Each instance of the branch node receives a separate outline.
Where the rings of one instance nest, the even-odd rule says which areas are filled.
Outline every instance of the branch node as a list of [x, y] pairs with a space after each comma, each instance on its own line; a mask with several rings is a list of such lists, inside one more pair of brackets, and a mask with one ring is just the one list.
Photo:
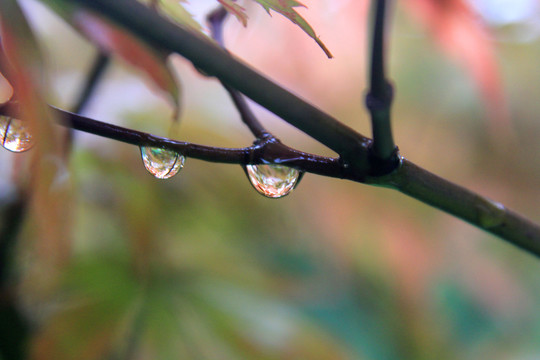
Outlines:
[[368, 158], [370, 165], [370, 171], [369, 175], [374, 177], [378, 177], [388, 175], [396, 170], [400, 167], [402, 162], [402, 158], [399, 152], [399, 148], [396, 146], [393, 150], [389, 157], [383, 158], [379, 157], [375, 151], [372, 143], [368, 150]]

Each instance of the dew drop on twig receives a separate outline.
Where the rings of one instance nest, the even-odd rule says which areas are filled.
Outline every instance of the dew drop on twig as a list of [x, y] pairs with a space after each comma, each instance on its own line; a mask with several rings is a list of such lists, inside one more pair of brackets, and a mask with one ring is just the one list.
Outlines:
[[141, 155], [145, 167], [151, 174], [160, 179], [166, 179], [172, 177], [180, 171], [184, 165], [185, 160], [184, 156], [174, 151], [155, 147], [141, 147]]
[[266, 164], [262, 165], [246, 165], [245, 170], [252, 185], [261, 194], [270, 198], [280, 198], [289, 194], [297, 185], [302, 177], [303, 173], [293, 168], [281, 165], [273, 164]]
[[0, 142], [5, 149], [14, 152], [21, 152], [29, 150], [34, 144], [33, 138], [27, 122], [25, 121], [7, 116], [0, 116]]

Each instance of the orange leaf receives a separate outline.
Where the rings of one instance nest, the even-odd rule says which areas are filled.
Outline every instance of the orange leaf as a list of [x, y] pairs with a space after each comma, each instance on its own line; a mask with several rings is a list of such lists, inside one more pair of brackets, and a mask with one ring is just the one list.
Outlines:
[[463, 0], [407, 0], [405, 3], [412, 14], [428, 28], [444, 51], [462, 63], [469, 72], [480, 90], [486, 103], [489, 117], [496, 121], [497, 125], [508, 126], [508, 112], [504, 97], [502, 84], [495, 56], [495, 49], [489, 31], [480, 21], [477, 15], [468, 3]]
[[139, 69], [149, 76], [152, 81], [163, 91], [168, 94], [174, 106], [174, 118], [178, 117], [179, 107], [179, 91], [173, 76], [166, 63], [166, 54], [158, 52], [148, 46], [143, 42], [119, 27], [86, 11], [78, 11], [73, 18], [74, 23], [80, 30], [84, 34], [94, 43], [105, 51], [113, 53], [120, 56], [125, 61]]

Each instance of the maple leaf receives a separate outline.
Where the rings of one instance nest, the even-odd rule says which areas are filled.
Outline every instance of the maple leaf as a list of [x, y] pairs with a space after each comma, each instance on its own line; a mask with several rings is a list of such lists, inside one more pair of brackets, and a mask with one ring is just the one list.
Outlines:
[[[67, 0], [41, 0], [53, 10], [58, 15], [77, 30], [89, 40], [104, 51], [116, 55], [145, 74], [157, 87], [167, 95], [173, 106], [173, 119], [177, 120], [180, 112], [179, 89], [172, 72], [167, 63], [167, 58], [169, 54], [155, 49], [151, 47], [137, 37], [131, 34], [119, 25], [104, 20], [94, 13], [84, 10]], [[168, 16], [191, 29], [200, 30], [200, 26], [182, 6], [179, 2], [185, 0], [159, 0], [160, 9], [166, 12]], [[149, 1], [140, 1], [144, 3]]]
[[218, 0], [218, 1], [226, 10], [237, 18], [243, 25], [245, 28], [247, 25], [247, 20], [248, 18], [244, 8], [235, 3], [233, 0]]
[[443, 50], [462, 63], [469, 72], [479, 88], [487, 104], [488, 116], [504, 127], [508, 127], [508, 110], [504, 98], [501, 80], [495, 56], [495, 51], [492, 39], [486, 27], [479, 21], [478, 17], [469, 4], [462, 0], [409, 0], [405, 3], [413, 16], [426, 26]]
[[271, 9], [281, 14], [297, 25], [305, 32], [317, 42], [317, 43], [329, 58], [334, 57], [324, 44], [318, 37], [313, 29], [304, 18], [297, 13], [294, 9], [294, 7], [307, 7], [299, 2], [295, 0], [253, 0], [259, 3], [270, 15], [270, 9]]
[[162, 90], [168, 94], [170, 99], [174, 105], [174, 111], [173, 118], [177, 119], [179, 112], [179, 90], [171, 71], [168, 67], [166, 61], [168, 54], [159, 51], [151, 48], [144, 42], [123, 29], [87, 11], [80, 10], [74, 13], [73, 20], [75, 25], [83, 34], [104, 51], [113, 53], [118, 55], [124, 60], [133, 66], [143, 71]]

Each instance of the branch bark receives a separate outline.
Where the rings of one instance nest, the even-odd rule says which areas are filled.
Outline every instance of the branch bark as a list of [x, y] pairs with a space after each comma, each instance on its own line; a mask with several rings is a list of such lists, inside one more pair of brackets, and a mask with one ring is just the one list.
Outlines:
[[456, 216], [540, 257], [540, 227], [498, 203], [482, 197], [422, 169], [405, 159], [399, 158], [399, 167], [389, 174], [381, 176], [370, 160], [369, 154], [372, 141], [339, 122], [332, 117], [275, 84], [202, 36], [168, 22], [137, 2], [130, 0], [71, 0], [71, 2], [88, 8], [115, 22], [119, 23], [152, 46], [181, 54], [206, 73], [216, 77], [225, 84], [237, 90], [338, 153], [342, 159], [324, 158], [290, 149], [286, 153], [281, 143], [268, 142], [241, 149], [229, 149], [215, 148], [175, 141], [99, 122], [73, 114], [65, 114], [69, 120], [66, 124], [80, 130], [141, 146], [148, 145], [165, 147], [202, 160], [244, 164], [267, 160], [281, 163], [284, 158], [288, 165], [306, 171], [328, 176], [340, 177], [360, 182], [397, 189], [405, 194]]
[[388, 81], [385, 74], [385, 52], [386, 38], [385, 34], [388, 10], [387, 12], [388, 5], [387, 0], [372, 0], [372, 16], [371, 45], [370, 88], [366, 96], [365, 101], [366, 106], [370, 112], [373, 138], [372, 155], [374, 167], [379, 168], [381, 174], [392, 172], [397, 167], [399, 158], [392, 134], [390, 110], [393, 99], [393, 87]]

